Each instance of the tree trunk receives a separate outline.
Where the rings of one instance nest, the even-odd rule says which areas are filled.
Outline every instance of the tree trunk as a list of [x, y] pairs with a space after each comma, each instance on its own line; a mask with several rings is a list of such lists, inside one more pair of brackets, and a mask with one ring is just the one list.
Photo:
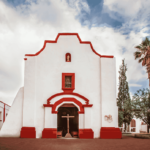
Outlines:
[[125, 124], [125, 133], [126, 131], [126, 122]]
[[150, 126], [148, 124], [147, 126], [147, 133], [149, 133], [149, 128]]

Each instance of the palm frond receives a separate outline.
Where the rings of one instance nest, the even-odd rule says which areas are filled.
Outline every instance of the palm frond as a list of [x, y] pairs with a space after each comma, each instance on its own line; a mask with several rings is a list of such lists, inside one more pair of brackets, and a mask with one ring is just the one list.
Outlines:
[[134, 53], [135, 59], [140, 58], [142, 54], [141, 52], [137, 51], [135, 52]]
[[137, 61], [140, 63], [145, 59], [143, 58], [142, 58]]
[[142, 43], [143, 46], [148, 46], [150, 43], [149, 39], [146, 37], [144, 41]]
[[136, 48], [140, 51], [144, 53], [147, 51], [147, 47], [142, 45], [142, 44], [139, 45], [134, 48]]
[[137, 48], [139, 50], [143, 49], [142, 48], [142, 47], [143, 46], [139, 45], [134, 48]]

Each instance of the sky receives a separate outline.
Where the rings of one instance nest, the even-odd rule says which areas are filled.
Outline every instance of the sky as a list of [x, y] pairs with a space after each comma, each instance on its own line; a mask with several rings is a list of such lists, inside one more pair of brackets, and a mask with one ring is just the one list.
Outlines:
[[139, 89], [148, 88], [149, 86], [148, 75], [146, 71], [146, 67], [142, 67], [141, 63], [134, 59], [133, 53], [136, 51], [135, 46], [139, 45], [146, 37], [150, 38], [150, 0], [0, 0], [0, 100], [10, 105], [11, 105], [20, 87], [24, 87], [24, 58], [25, 54], [33, 54], [39, 51], [43, 46], [45, 40], [55, 40], [57, 34], [66, 32], [73, 33], [78, 33], [82, 41], [91, 41], [94, 48], [100, 55], [113, 55], [116, 60], [116, 70], [117, 88], [118, 90], [119, 81], [118, 79], [119, 75], [118, 71], [123, 59], [124, 59], [128, 69], [126, 74], [131, 97]]

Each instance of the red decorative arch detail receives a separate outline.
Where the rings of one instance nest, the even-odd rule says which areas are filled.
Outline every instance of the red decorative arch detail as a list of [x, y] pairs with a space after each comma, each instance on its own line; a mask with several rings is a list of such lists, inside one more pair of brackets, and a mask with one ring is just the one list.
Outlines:
[[80, 108], [80, 112], [78, 113], [84, 113], [84, 107], [82, 107], [82, 103], [74, 98], [63, 98], [59, 100], [60, 101], [55, 102], [52, 108], [52, 113], [58, 112], [56, 111], [56, 107], [60, 104], [64, 102], [73, 102], [79, 106]]
[[84, 107], [91, 107], [94, 105], [85, 105], [83, 104], [79, 101], [74, 98], [63, 98], [59, 100], [53, 104], [45, 104], [42, 106], [47, 107], [52, 107], [52, 113], [58, 113], [58, 111], [56, 111], [56, 107], [62, 103], [65, 102], [73, 102], [79, 106], [80, 107], [80, 111], [77, 112], [80, 114], [84, 114]]
[[36, 56], [40, 54], [45, 48], [47, 43], [57, 43], [57, 41], [60, 35], [61, 37], [62, 35], [65, 36], [72, 35], [76, 35], [79, 40], [80, 44], [90, 44], [90, 46], [93, 52], [100, 57], [113, 58], [114, 56], [101, 55], [96, 52], [93, 47], [91, 42], [89, 41], [81, 41], [80, 37], [79, 37], [78, 33], [59, 33], [56, 38], [55, 41], [49, 40], [45, 40], [44, 43], [43, 48], [35, 54], [27, 54], [24, 56]]
[[73, 95], [83, 99], [85, 101], [86, 101], [87, 106], [89, 104], [89, 100], [85, 97], [77, 93], [68, 93], [64, 92], [66, 93], [62, 92], [62, 93], [58, 93], [53, 95], [49, 98], [47, 100], [47, 104], [50, 104], [50, 101], [54, 98], [58, 96], [65, 95]]

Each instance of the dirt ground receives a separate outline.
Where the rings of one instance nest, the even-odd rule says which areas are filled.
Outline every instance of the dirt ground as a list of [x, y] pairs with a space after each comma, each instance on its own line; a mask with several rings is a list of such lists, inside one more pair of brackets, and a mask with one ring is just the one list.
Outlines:
[[150, 139], [141, 139], [125, 136], [123, 136], [122, 139], [33, 139], [13, 138], [0, 138], [0, 150], [146, 150], [150, 149]]

